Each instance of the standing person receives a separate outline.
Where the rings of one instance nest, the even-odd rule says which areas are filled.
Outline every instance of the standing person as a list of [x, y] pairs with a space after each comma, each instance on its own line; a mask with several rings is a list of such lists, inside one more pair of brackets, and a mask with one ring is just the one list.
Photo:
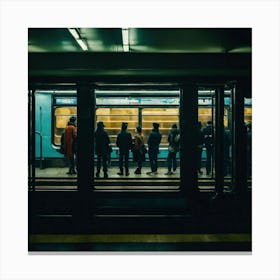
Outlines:
[[225, 127], [224, 128], [224, 176], [226, 176], [230, 174], [230, 154], [231, 138], [231, 134], [229, 129]]
[[201, 167], [201, 163], [202, 153], [204, 138], [203, 139], [202, 126], [201, 121], [199, 121], [198, 124], [198, 130], [197, 134], [198, 132], [197, 139], [197, 149], [198, 147], [197, 153], [198, 151], [197, 157], [198, 155], [197, 162], [197, 168], [198, 172], [200, 175], [204, 173], [202, 172]]
[[95, 144], [95, 152], [97, 156], [97, 170], [96, 177], [99, 178], [100, 176], [101, 164], [101, 160], [102, 162], [104, 177], [104, 178], [108, 178], [108, 170], [107, 163], [108, 159], [109, 149], [110, 140], [108, 134], [105, 130], [104, 127], [105, 127], [103, 122], [99, 121], [97, 124], [97, 128], [94, 134]]
[[206, 169], [207, 175], [209, 175], [211, 171], [212, 165], [213, 145], [213, 128], [212, 121], [208, 121], [206, 126], [203, 130], [203, 134], [204, 142], [206, 149]]
[[136, 134], [135, 134], [133, 142], [134, 142], [134, 150], [133, 148], [134, 159], [137, 163], [137, 168], [134, 173], [137, 174], [141, 174], [142, 164], [142, 163], [145, 159], [145, 151], [144, 140], [141, 126], [137, 126], [136, 129]]
[[[172, 175], [176, 170], [177, 166], [176, 155], [179, 150], [180, 136], [180, 132], [176, 124], [173, 124], [171, 129], [168, 135], [168, 141], [169, 145], [168, 150], [168, 156], [167, 158], [168, 172], [164, 174], [166, 175]], [[171, 171], [172, 169], [173, 167], [173, 172]]]
[[148, 151], [151, 168], [151, 172], [147, 172], [147, 175], [150, 175], [157, 174], [157, 170], [158, 166], [157, 162], [159, 150], [159, 147], [162, 137], [161, 133], [159, 131], [159, 123], [153, 123], [153, 128], [148, 138]]
[[76, 123], [76, 117], [72, 116], [73, 117], [70, 117], [69, 121], [65, 129], [63, 139], [63, 149], [64, 155], [68, 158], [69, 170], [67, 173], [68, 175], [77, 174], [76, 170], [75, 169], [75, 161], [76, 145], [77, 131], [75, 121]]
[[116, 173], [119, 175], [123, 175], [123, 163], [124, 161], [125, 169], [125, 175], [128, 176], [129, 174], [128, 160], [129, 158], [129, 150], [131, 149], [132, 145], [132, 138], [131, 133], [127, 131], [128, 123], [124, 122], [123, 121], [121, 128], [121, 130], [117, 136], [116, 144], [119, 149], [119, 166], [120, 172]]

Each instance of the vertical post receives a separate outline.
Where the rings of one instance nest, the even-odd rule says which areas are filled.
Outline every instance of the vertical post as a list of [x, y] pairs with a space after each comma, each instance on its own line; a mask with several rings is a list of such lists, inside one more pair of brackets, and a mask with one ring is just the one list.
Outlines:
[[94, 181], [93, 170], [93, 157], [94, 153], [93, 149], [94, 117], [94, 94], [92, 93], [89, 85], [78, 85], [77, 94], [77, 159], [78, 181], [78, 192], [87, 192], [92, 190], [93, 185]]
[[29, 117], [32, 119], [29, 119], [29, 128], [30, 141], [29, 151], [31, 148], [30, 154], [31, 174], [31, 190], [34, 191], [35, 189], [35, 144], [35, 119], [35, 90], [30, 90], [29, 93], [30, 109], [31, 111]]
[[75, 202], [76, 206], [76, 210], [73, 214], [74, 222], [79, 231], [85, 232], [90, 228], [93, 215], [93, 207], [92, 194], [94, 182], [93, 170], [94, 154], [93, 144], [94, 122], [94, 94], [92, 92], [89, 84], [78, 84], [77, 93], [77, 164], [78, 178], [77, 182], [78, 188], [78, 193]]
[[187, 197], [194, 197], [199, 193], [198, 189], [197, 170], [197, 141], [198, 103], [198, 99], [197, 88], [195, 84], [187, 84], [181, 89], [180, 102], [180, 150], [181, 176], [180, 187], [183, 194]]
[[215, 131], [216, 129], [215, 142], [215, 189], [216, 195], [220, 195], [223, 193], [224, 185], [224, 166], [223, 162], [224, 158], [224, 87], [222, 86], [215, 90], [217, 91], [216, 92], [215, 96], [216, 102], [216, 109], [215, 122], [216, 126]]
[[246, 130], [244, 122], [244, 88], [242, 84], [237, 84], [233, 90], [233, 192], [238, 195], [245, 193], [247, 191], [246, 176]]

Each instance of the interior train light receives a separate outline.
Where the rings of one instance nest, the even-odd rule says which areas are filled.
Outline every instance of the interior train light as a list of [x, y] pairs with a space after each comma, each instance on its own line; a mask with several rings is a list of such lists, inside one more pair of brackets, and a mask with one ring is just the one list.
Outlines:
[[128, 28], [122, 28], [122, 34], [123, 48], [124, 52], [128, 52], [129, 50], [129, 32]]
[[81, 36], [78, 30], [76, 29], [78, 28], [68, 28], [68, 29], [71, 34], [75, 39], [80, 46], [85, 52], [86, 50], [87, 52], [88, 48], [85, 41]]

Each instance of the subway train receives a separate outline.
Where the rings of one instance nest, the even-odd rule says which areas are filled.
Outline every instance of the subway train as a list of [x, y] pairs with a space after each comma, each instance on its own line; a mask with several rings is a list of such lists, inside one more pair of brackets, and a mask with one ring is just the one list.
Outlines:
[[[118, 149], [115, 145], [117, 134], [120, 130], [122, 122], [127, 122], [129, 131], [133, 134], [137, 125], [141, 125], [143, 130], [144, 140], [146, 144], [148, 135], [152, 128], [152, 123], [157, 121], [160, 125], [160, 131], [162, 134], [162, 139], [159, 156], [159, 161], [165, 160], [168, 153], [168, 147], [167, 136], [172, 124], [175, 123], [179, 126], [180, 97], [180, 89], [170, 90], [100, 90], [95, 90], [95, 116], [92, 127], [96, 127], [96, 122], [103, 121], [110, 138], [112, 149], [111, 158], [112, 162], [116, 161], [118, 157]], [[63, 155], [59, 153], [60, 147], [61, 135], [70, 117], [77, 115], [77, 99], [76, 90], [37, 90], [35, 93], [35, 129], [36, 133], [35, 146], [36, 163], [43, 163], [44, 166], [50, 167], [61, 166], [65, 164]], [[207, 121], [212, 120], [215, 124], [215, 91], [210, 89], [198, 89], [198, 120], [202, 123], [202, 127], [206, 126]], [[231, 90], [225, 90], [224, 107], [224, 124], [226, 128], [231, 129]], [[244, 103], [244, 120], [246, 124], [252, 121], [252, 108], [251, 99], [245, 98]], [[202, 158], [203, 163], [207, 155], [203, 149]]]

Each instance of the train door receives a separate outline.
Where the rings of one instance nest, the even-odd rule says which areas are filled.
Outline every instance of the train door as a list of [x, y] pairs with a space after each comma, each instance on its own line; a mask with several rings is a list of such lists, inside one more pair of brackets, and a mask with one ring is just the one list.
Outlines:
[[[217, 121], [221, 117], [223, 129], [223, 154], [220, 159], [223, 165], [224, 184], [230, 187], [232, 184], [232, 149], [233, 137], [232, 133], [233, 129], [232, 124], [232, 89], [216, 88], [204, 88], [198, 90], [198, 119], [200, 135], [199, 133], [198, 177], [202, 183], [204, 180], [213, 181], [216, 179], [216, 147], [219, 147], [218, 139], [216, 135], [217, 131]], [[218, 91], [223, 91], [223, 111], [217, 116], [218, 105], [217, 98]]]

